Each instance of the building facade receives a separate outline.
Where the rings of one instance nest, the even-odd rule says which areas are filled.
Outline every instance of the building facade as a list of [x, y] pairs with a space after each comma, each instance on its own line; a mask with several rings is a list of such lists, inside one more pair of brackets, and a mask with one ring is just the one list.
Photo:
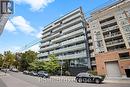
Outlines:
[[[105, 65], [107, 61], [111, 61], [113, 62], [112, 64], [110, 63], [111, 68], [114, 67], [114, 63], [116, 67], [115, 61], [116, 62], [117, 62], [118, 67], [122, 66], [120, 62], [117, 61], [120, 61], [120, 57], [119, 56], [115, 56], [113, 55], [117, 55], [117, 51], [123, 50], [125, 49], [129, 49], [130, 47], [130, 1], [128, 0], [120, 0], [116, 2], [99, 10], [92, 12], [91, 16], [92, 17], [87, 20], [89, 27], [88, 25], [88, 30], [90, 30], [92, 38], [93, 45], [94, 51], [94, 52], [96, 59], [97, 70], [99, 74], [104, 74], [109, 76], [109, 72], [113, 72], [113, 77], [114, 75], [116, 76], [112, 70], [112, 69], [107, 72], [106, 74], [107, 70], [106, 68], [109, 67], [109, 64], [108, 64], [102, 68], [102, 64], [99, 63], [103, 63]], [[127, 63], [126, 65], [127, 67], [127, 69], [130, 65], [130, 59], [129, 57], [126, 59], [122, 59], [123, 61]], [[100, 69], [104, 69], [106, 71], [104, 71]], [[120, 74], [124, 75], [124, 73], [122, 73]], [[117, 68], [115, 68], [115, 71], [116, 71]], [[122, 70], [119, 71], [122, 72]]]
[[2, 10], [3, 11], [5, 9], [2, 9], [2, 5], [1, 7], [3, 1], [10, 1], [8, 0], [0, 0], [0, 36], [2, 34], [4, 27], [8, 19], [9, 15], [7, 12], [7, 14], [3, 14]]
[[122, 50], [114, 51], [102, 53], [96, 55], [96, 61], [98, 73], [100, 75], [105, 75], [109, 78], [116, 77], [130, 77], [130, 49], [126, 49]]
[[76, 74], [80, 72], [85, 71], [89, 68], [91, 68], [90, 57], [89, 53], [88, 42], [86, 32], [86, 23], [84, 15], [82, 11], [81, 7], [69, 13], [55, 21], [45, 27], [44, 27], [42, 35], [42, 39], [40, 47], [40, 54], [38, 56], [40, 60], [47, 61], [48, 59], [48, 55], [51, 54], [55, 54], [60, 61], [65, 61], [63, 62], [64, 64], [67, 60], [69, 70], [72, 74]]

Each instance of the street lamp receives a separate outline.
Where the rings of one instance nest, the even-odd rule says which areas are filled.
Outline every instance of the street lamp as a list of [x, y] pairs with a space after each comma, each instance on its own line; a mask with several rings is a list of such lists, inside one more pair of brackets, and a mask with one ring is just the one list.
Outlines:
[[[64, 75], [63, 74], [63, 58], [61, 58], [60, 66], [61, 64], [60, 71], [60, 76]], [[61, 36], [65, 35], [63, 34], [61, 30], [60, 35]], [[60, 42], [59, 47], [61, 47], [61, 43]], [[64, 47], [63, 45], [62, 47]]]
[[[63, 74], [63, 58], [61, 58], [60, 65], [61, 66], [60, 69], [60, 76], [64, 75]], [[59, 47], [61, 47], [61, 44], [59, 44]]]
[[60, 74], [62, 77], [63, 73], [63, 58], [61, 61], [61, 69]]

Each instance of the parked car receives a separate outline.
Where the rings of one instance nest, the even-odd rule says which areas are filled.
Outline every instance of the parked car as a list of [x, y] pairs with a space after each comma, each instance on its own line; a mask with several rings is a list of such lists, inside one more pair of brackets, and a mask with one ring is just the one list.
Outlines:
[[5, 68], [3, 69], [1, 69], [1, 71], [6, 73], [10, 70]]
[[28, 75], [29, 73], [29, 71], [25, 70], [24, 69], [23, 74], [24, 74]]
[[39, 71], [38, 74], [39, 77], [45, 78], [49, 78], [50, 77], [48, 73], [45, 71]]
[[90, 82], [100, 84], [103, 80], [103, 78], [99, 76], [97, 76], [87, 73], [80, 73], [75, 77], [77, 78], [75, 78], [77, 82], [81, 83], [85, 83], [85, 82], [89, 83]]
[[15, 68], [12, 68], [11, 71], [15, 72], [19, 72], [19, 70]]
[[32, 71], [31, 70], [30, 75], [34, 76], [38, 76], [38, 73], [36, 71]]

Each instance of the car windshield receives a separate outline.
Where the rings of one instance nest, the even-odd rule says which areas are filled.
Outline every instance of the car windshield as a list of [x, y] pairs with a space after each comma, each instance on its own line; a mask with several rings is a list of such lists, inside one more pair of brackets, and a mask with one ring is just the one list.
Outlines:
[[83, 76], [87, 77], [90, 76], [94, 76], [92, 74], [88, 73], [80, 73], [76, 76]]
[[44, 74], [48, 73], [45, 71], [39, 71], [39, 73], [46, 73]]

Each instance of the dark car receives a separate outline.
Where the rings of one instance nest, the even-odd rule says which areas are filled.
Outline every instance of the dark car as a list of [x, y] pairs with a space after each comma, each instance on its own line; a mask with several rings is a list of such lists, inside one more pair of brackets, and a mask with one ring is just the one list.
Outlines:
[[39, 77], [45, 78], [49, 78], [50, 77], [48, 73], [45, 71], [39, 71], [38, 74]]
[[103, 80], [103, 78], [99, 76], [97, 76], [87, 73], [80, 73], [75, 77], [77, 78], [75, 78], [77, 82], [82, 83], [86, 83], [84, 82], [90, 83], [88, 82], [100, 84]]
[[35, 71], [31, 71], [29, 74], [32, 76], [38, 76], [38, 73]]

